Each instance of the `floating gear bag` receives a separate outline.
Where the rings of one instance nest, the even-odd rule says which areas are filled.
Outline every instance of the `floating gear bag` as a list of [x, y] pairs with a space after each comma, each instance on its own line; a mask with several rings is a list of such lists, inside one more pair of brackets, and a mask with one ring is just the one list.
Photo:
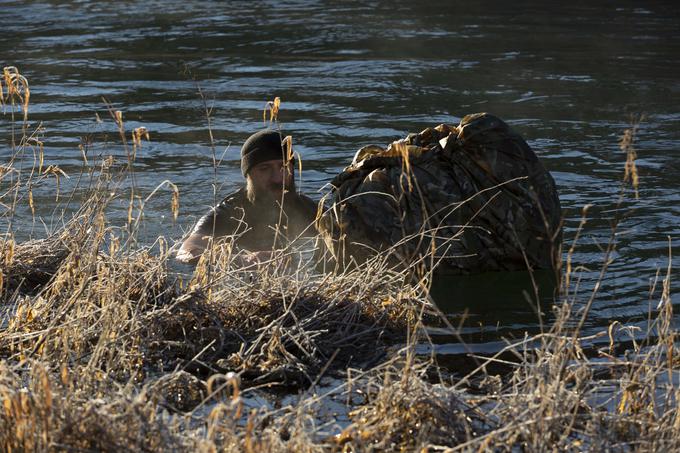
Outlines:
[[438, 125], [393, 143], [386, 150], [373, 144], [360, 149], [351, 164], [331, 182], [332, 203], [319, 219], [317, 226], [338, 263], [360, 263], [380, 252], [386, 252], [391, 260], [406, 267], [421, 264], [442, 273], [459, 274], [504, 270], [526, 270], [528, 265], [534, 268], [551, 268], [559, 254], [558, 247], [561, 242], [561, 209], [554, 181], [525, 141], [500, 119], [486, 112], [465, 116], [458, 126]]

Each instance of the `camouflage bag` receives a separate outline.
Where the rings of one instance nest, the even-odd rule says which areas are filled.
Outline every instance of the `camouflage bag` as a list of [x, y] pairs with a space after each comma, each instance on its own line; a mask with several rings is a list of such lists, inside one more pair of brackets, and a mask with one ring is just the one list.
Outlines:
[[551, 268], [561, 240], [561, 210], [554, 181], [525, 141], [500, 119], [490, 114], [480, 113], [464, 117], [458, 126], [438, 125], [393, 143], [385, 150], [372, 144], [359, 150], [351, 164], [331, 182], [332, 204], [319, 220], [317, 226], [337, 261], [345, 264], [362, 262], [379, 252], [389, 250], [390, 259], [406, 267], [420, 263], [427, 267], [437, 266], [437, 272], [453, 274], [534, 268]]

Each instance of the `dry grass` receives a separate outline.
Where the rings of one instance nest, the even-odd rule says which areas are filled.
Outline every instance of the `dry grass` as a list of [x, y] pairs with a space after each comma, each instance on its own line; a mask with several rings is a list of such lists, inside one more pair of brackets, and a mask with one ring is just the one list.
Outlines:
[[354, 450], [372, 450], [389, 451], [420, 450], [429, 446], [453, 447], [473, 437], [477, 426], [481, 426], [482, 414], [475, 411], [465, 402], [468, 396], [439, 384], [434, 385], [425, 381], [421, 366], [406, 373], [401, 366], [397, 369], [388, 368], [377, 378], [366, 384], [368, 397], [368, 401], [351, 413], [352, 424], [335, 437], [336, 442]]
[[[256, 383], [275, 382], [296, 386], [310, 384], [322, 369], [345, 367], [349, 364], [373, 363], [383, 355], [383, 349], [389, 342], [405, 338], [408, 324], [417, 318], [415, 292], [413, 288], [400, 288], [404, 276], [376, 267], [360, 273], [313, 277], [301, 271], [294, 276], [281, 268], [263, 267], [256, 271], [244, 271], [233, 265], [236, 260], [227, 256], [226, 267], [216, 266], [211, 271], [211, 282], [204, 283], [207, 273], [203, 264], [199, 264], [188, 290], [174, 299], [170, 305], [151, 314], [147, 323], [155, 352], [173, 359], [166, 366], [190, 366], [198, 372], [238, 372], [242, 380]], [[218, 251], [214, 256], [220, 261], [221, 255]]]
[[[671, 268], [650, 291], [661, 296], [659, 307], [650, 314], [649, 332], [634, 338], [632, 328], [616, 323], [588, 338], [581, 331], [598, 287], [585, 306], [576, 302], [577, 276], [571, 266], [573, 246], [568, 254], [554, 322], [539, 335], [508, 345], [500, 354], [484, 359], [462, 379], [442, 379], [435, 363], [413, 352], [427, 337], [423, 324], [434, 322], [427, 291], [427, 274], [413, 286], [404, 274], [391, 269], [384, 254], [349, 272], [317, 275], [289, 250], [256, 270], [242, 268], [228, 244], [219, 244], [197, 267], [189, 283], [178, 282], [167, 267], [173, 251], [161, 237], [153, 247], [135, 246], [138, 213], [131, 212], [127, 228], [114, 228], [105, 217], [125, 175], [114, 174], [109, 160], [85, 163], [92, 178], [82, 208], [58, 230], [44, 239], [16, 243], [10, 228], [0, 246], [2, 269], [1, 303], [5, 317], [0, 334], [0, 443], [2, 451], [381, 451], [563, 451], [672, 451], [680, 448], [676, 338], [671, 299]], [[7, 209], [2, 219], [12, 219], [16, 205], [27, 202], [34, 178], [11, 167], [31, 146], [25, 135], [18, 143], [3, 179], [0, 201]], [[501, 363], [513, 371], [502, 375], [488, 374], [489, 364]], [[299, 391], [295, 402], [284, 402], [282, 389]], [[348, 418], [328, 416], [328, 405], [336, 405]], [[611, 248], [606, 248], [601, 278], [605, 279]], [[25, 98], [2, 97], [5, 103], [23, 105]], [[278, 401], [270, 407], [258, 403], [263, 396]], [[625, 147], [631, 160], [632, 134]], [[330, 375], [331, 388], [322, 390]]]
[[117, 388], [109, 382], [103, 381], [98, 385], [88, 385], [89, 377], [65, 366], [59, 378], [47, 370], [38, 362], [27, 362], [15, 373], [4, 363], [0, 372], [0, 393], [3, 399], [4, 409], [0, 423], [0, 445], [3, 451], [120, 451], [127, 448], [133, 451], [147, 451], [190, 450], [196, 446], [196, 441], [181, 435], [143, 392], [138, 394]]

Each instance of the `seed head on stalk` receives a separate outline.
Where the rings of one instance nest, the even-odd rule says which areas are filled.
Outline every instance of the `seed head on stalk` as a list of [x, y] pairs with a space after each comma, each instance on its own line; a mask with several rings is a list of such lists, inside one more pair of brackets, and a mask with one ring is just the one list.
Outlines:
[[281, 101], [280, 97], [275, 97], [274, 101], [268, 101], [265, 106], [263, 113], [263, 122], [266, 122], [267, 112], [269, 112], [269, 121], [270, 123], [274, 122], [278, 120], [278, 115], [280, 107]]
[[19, 71], [15, 66], [8, 66], [3, 68], [3, 77], [6, 93], [3, 92], [2, 82], [0, 82], [0, 104], [4, 106], [5, 104], [10, 103], [14, 106], [15, 104], [19, 104], [24, 114], [24, 122], [27, 121], [28, 108], [30, 96], [30, 90], [28, 81]]
[[135, 159], [137, 151], [142, 145], [142, 138], [144, 138], [148, 141], [150, 141], [149, 134], [147, 128], [142, 126], [143, 127], [138, 127], [134, 129], [132, 133], [133, 151], [133, 160]]
[[178, 217], [179, 211], [179, 191], [178, 187], [174, 184], [173, 183], [169, 183], [170, 186], [172, 190], [171, 209], [173, 215], [173, 219], [176, 221]]
[[619, 142], [620, 149], [626, 153], [626, 160], [624, 172], [624, 183], [630, 182], [635, 194], [635, 199], [639, 198], [638, 188], [639, 184], [639, 178], [636, 163], [637, 154], [634, 145], [635, 136], [639, 127], [640, 122], [645, 118], [641, 115], [640, 117], [631, 119], [631, 127], [625, 130]]
[[59, 167], [56, 165], [49, 165], [42, 174], [45, 176], [54, 175], [56, 179], [56, 201], [60, 200], [59, 199], [60, 187], [60, 178], [61, 176], [69, 178], [67, 174]]

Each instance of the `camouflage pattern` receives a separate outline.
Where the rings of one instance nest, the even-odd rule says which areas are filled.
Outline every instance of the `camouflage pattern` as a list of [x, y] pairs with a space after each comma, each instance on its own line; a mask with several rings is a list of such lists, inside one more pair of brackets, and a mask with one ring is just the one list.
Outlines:
[[554, 181], [525, 141], [500, 119], [490, 114], [479, 113], [464, 117], [458, 126], [438, 125], [393, 143], [386, 149], [371, 144], [358, 151], [351, 165], [332, 181], [332, 204], [319, 220], [317, 225], [328, 247], [339, 262], [365, 261], [378, 251], [392, 249], [392, 261], [407, 265], [426, 256], [426, 267], [438, 263], [438, 272], [453, 274], [506, 270], [526, 270], [528, 264], [533, 268], [551, 268], [558, 253], [557, 247], [561, 242], [561, 209]]

